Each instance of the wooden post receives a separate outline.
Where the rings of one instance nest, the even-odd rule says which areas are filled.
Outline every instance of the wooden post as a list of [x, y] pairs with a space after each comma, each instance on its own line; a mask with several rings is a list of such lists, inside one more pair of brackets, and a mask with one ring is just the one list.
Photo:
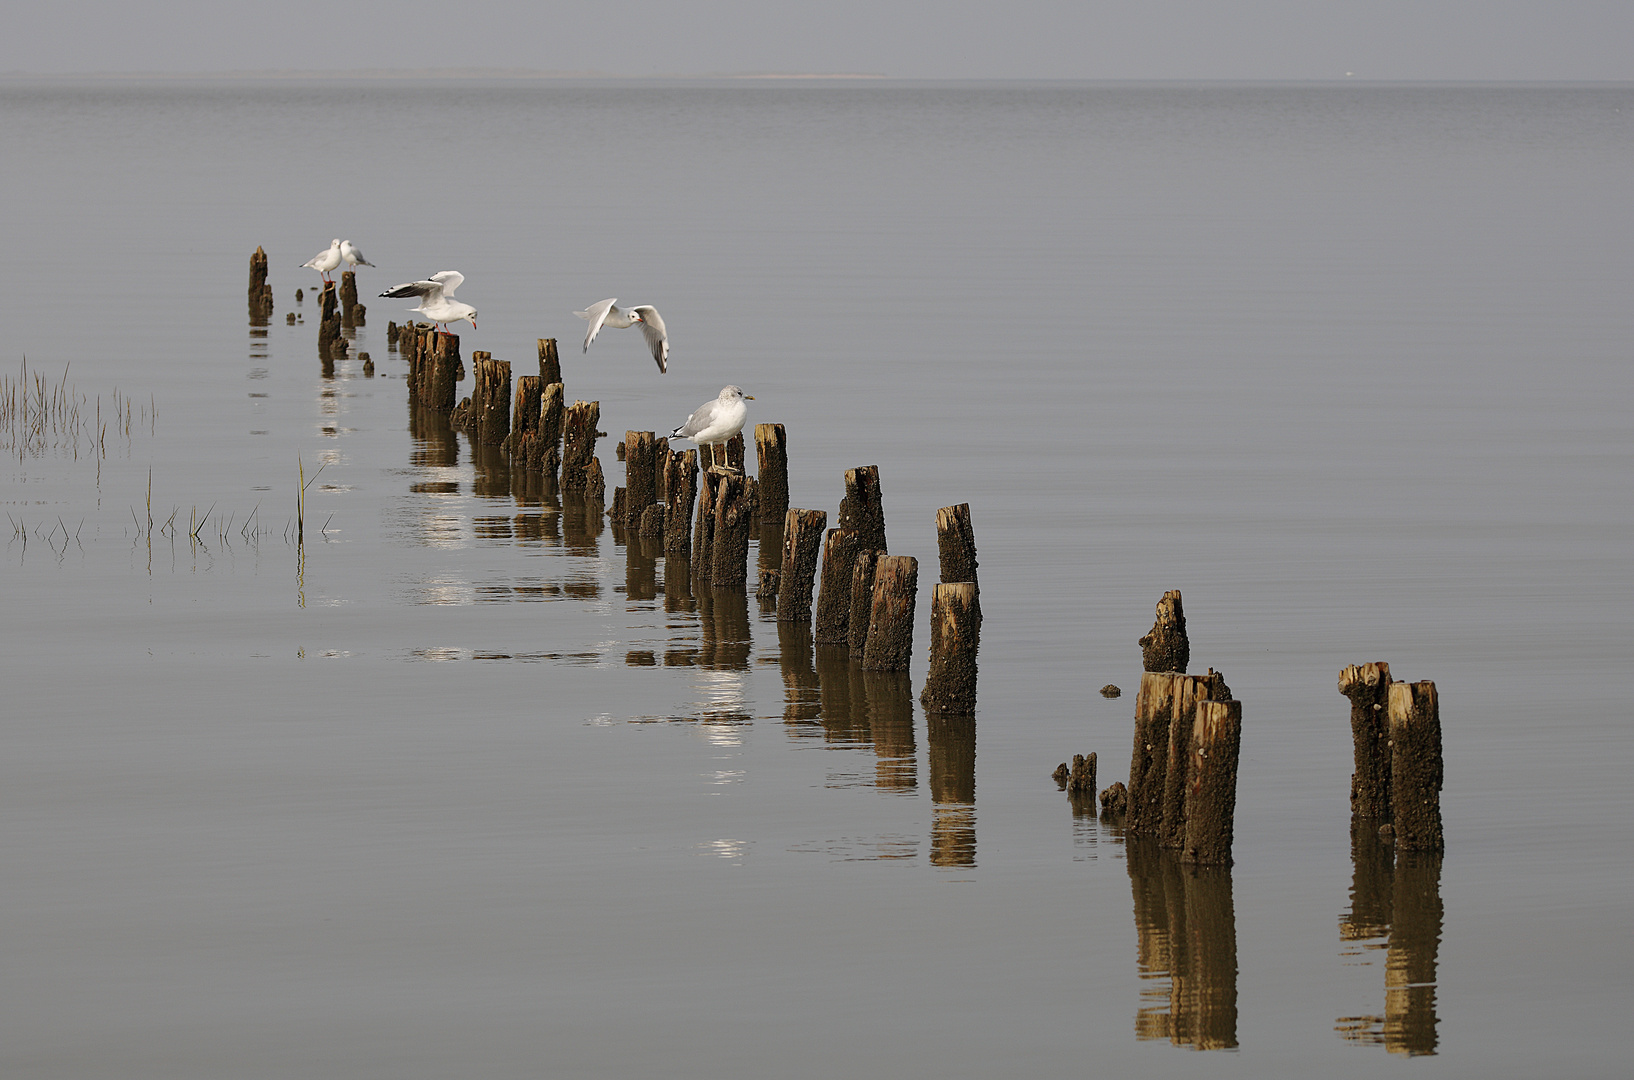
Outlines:
[[1070, 771], [1067, 790], [1069, 794], [1086, 799], [1093, 803], [1096, 796], [1097, 780], [1097, 754], [1092, 752], [1086, 756], [1075, 754]]
[[975, 712], [977, 671], [976, 661], [980, 632], [980, 618], [977, 606], [976, 585], [972, 582], [938, 584], [933, 587], [930, 664], [920, 701], [927, 711], [967, 715]]
[[844, 477], [846, 491], [839, 508], [838, 527], [856, 532], [858, 550], [871, 550], [888, 551], [878, 466], [870, 465], [847, 470]]
[[744, 471], [745, 457], [745, 442], [741, 431], [729, 439], [725, 445], [725, 463], [728, 467], [736, 470], [740, 473]]
[[624, 443], [625, 476], [624, 527], [628, 530], [638, 530], [642, 516], [648, 507], [657, 502], [655, 472], [656, 464], [654, 432], [628, 430]]
[[836, 528], [828, 530], [823, 549], [822, 571], [814, 623], [814, 637], [817, 644], [847, 643], [851, 598], [852, 572], [856, 551], [856, 533]]
[[1168, 748], [1165, 757], [1166, 768], [1162, 780], [1162, 804], [1157, 833], [1161, 847], [1181, 849], [1185, 844], [1187, 795], [1193, 778], [1189, 771], [1196, 748], [1193, 744], [1194, 727], [1191, 722], [1197, 701], [1223, 701], [1232, 698], [1221, 674], [1211, 670], [1205, 675], [1190, 675], [1171, 673], [1170, 718], [1168, 725]]
[[266, 325], [274, 309], [274, 301], [271, 286], [267, 283], [268, 265], [268, 258], [262, 247], [258, 246], [250, 259], [248, 291], [248, 312], [251, 325], [258, 326]]
[[881, 557], [878, 562], [863, 661], [863, 670], [907, 670], [911, 664], [912, 638], [917, 585], [917, 560], [911, 556], [886, 556]]
[[339, 289], [339, 301], [343, 328], [351, 328], [362, 324], [355, 319], [355, 309], [359, 308], [357, 291], [354, 271], [347, 270], [342, 273]]
[[1388, 664], [1383, 661], [1359, 665], [1349, 665], [1339, 674], [1338, 691], [1349, 699], [1355, 770], [1351, 782], [1351, 805], [1353, 816], [1385, 823], [1392, 821], [1391, 772], [1391, 749], [1389, 744], [1387, 707], [1392, 683]]
[[510, 433], [510, 417], [511, 367], [508, 361], [494, 360], [488, 352], [473, 352], [473, 373], [472, 418], [476, 439], [483, 446], [502, 446]]
[[1231, 864], [1235, 802], [1241, 731], [1241, 701], [1205, 701], [1196, 702], [1192, 720], [1191, 753], [1185, 768], [1188, 780], [1185, 805], [1185, 829], [1181, 860], [1188, 863], [1225, 866]]
[[337, 309], [337, 302], [335, 285], [332, 281], [324, 283], [320, 301], [320, 320], [318, 342], [319, 358], [326, 361], [333, 359], [335, 343], [340, 339], [341, 324]]
[[715, 523], [712, 540], [712, 583], [716, 586], [742, 587], [746, 584], [749, 541], [754, 509], [753, 496], [746, 477], [739, 471], [722, 474], [714, 502]]
[[1128, 807], [1126, 823], [1130, 831], [1156, 833], [1161, 827], [1169, 748], [1169, 732], [1175, 687], [1174, 672], [1143, 672], [1136, 700], [1135, 731], [1128, 785]]
[[689, 450], [671, 455], [667, 468], [666, 486], [669, 496], [665, 506], [665, 552], [677, 554], [690, 554], [691, 540], [691, 518], [698, 488], [697, 450]]
[[878, 550], [857, 551], [854, 559], [850, 610], [848, 620], [848, 639], [851, 658], [860, 660], [865, 653], [878, 561], [885, 553]]
[[760, 514], [762, 521], [783, 521], [789, 504], [787, 454], [784, 426], [778, 423], [762, 423], [756, 425], [754, 431], [757, 451], [761, 506]]
[[558, 355], [556, 339], [550, 338], [537, 339], [540, 376], [543, 386], [563, 382]]
[[779, 577], [777, 608], [777, 620], [781, 622], [812, 620], [812, 594], [819, 554], [827, 521], [827, 511], [790, 508], [785, 514], [783, 556]]
[[702, 585], [711, 583], [713, 570], [713, 549], [716, 521], [715, 506], [723, 473], [716, 470], [713, 465], [701, 469], [699, 476], [696, 519], [691, 546], [691, 575]]
[[564, 409], [563, 384], [559, 382], [544, 383], [541, 389], [539, 431], [539, 454], [537, 466], [530, 458], [529, 468], [540, 472], [554, 480], [561, 462], [561, 450], [564, 421]]
[[1389, 736], [1392, 749], [1391, 776], [1393, 818], [1398, 851], [1438, 851], [1443, 849], [1443, 829], [1440, 808], [1440, 793], [1443, 783], [1442, 739], [1435, 683], [1423, 681], [1415, 683], [1393, 683], [1389, 689], [1388, 710]]
[[561, 487], [564, 492], [587, 493], [590, 485], [590, 470], [593, 463], [596, 467], [596, 474], [600, 474], [599, 460], [594, 457], [599, 419], [599, 401], [586, 402], [577, 400], [566, 412], [564, 423], [564, 448], [562, 467]]
[[541, 388], [539, 375], [523, 375], [517, 377], [512, 420], [511, 450], [513, 461], [525, 471], [538, 472], [533, 463], [537, 461], [542, 451], [539, 432]]
[[[977, 558], [968, 502], [939, 509], [936, 518], [938, 537], [940, 580], [944, 583], [970, 582], [977, 583]], [[975, 616], [980, 619], [979, 588], [978, 583]]]
[[462, 364], [459, 351], [459, 336], [451, 334], [438, 334], [433, 331], [431, 335], [431, 351], [429, 379], [422, 383], [425, 393], [422, 401], [425, 406], [440, 413], [447, 414], [453, 411], [456, 401], [455, 387]]
[[1143, 651], [1143, 669], [1148, 672], [1185, 672], [1189, 659], [1189, 646], [1181, 601], [1181, 593], [1177, 590], [1170, 590], [1163, 595], [1156, 607], [1156, 621], [1151, 632], [1139, 641]]

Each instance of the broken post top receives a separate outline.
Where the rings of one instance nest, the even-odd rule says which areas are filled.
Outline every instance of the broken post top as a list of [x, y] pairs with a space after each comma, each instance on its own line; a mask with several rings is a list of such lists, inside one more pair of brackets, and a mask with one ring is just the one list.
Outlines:
[[1180, 590], [1170, 590], [1165, 593], [1156, 606], [1156, 620], [1151, 631], [1138, 641], [1143, 651], [1143, 670], [1150, 672], [1185, 672], [1189, 659], [1189, 648]]

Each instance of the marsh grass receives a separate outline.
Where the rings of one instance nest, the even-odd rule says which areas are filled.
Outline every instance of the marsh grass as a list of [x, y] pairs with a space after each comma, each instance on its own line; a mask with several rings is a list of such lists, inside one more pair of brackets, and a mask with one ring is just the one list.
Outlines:
[[141, 405], [115, 387], [106, 406], [102, 397], [90, 398], [69, 382], [69, 364], [58, 379], [31, 369], [25, 356], [17, 376], [0, 375], [0, 448], [22, 460], [60, 454], [78, 460], [83, 456], [93, 457], [99, 462], [107, 456], [109, 436], [126, 444], [145, 427], [150, 435], [155, 432], [157, 411], [151, 396], [148, 404]]

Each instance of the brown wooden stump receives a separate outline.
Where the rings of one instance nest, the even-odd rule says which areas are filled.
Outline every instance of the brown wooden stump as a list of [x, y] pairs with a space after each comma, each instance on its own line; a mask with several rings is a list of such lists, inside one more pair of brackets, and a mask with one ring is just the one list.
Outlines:
[[1176, 672], [1144, 672], [1135, 703], [1135, 731], [1128, 785], [1128, 809], [1126, 823], [1131, 832], [1156, 834], [1161, 827], [1170, 740], [1169, 732], [1174, 700]]
[[1191, 750], [1186, 766], [1187, 780], [1184, 843], [1181, 856], [1182, 862], [1222, 866], [1231, 865], [1235, 801], [1241, 732], [1241, 701], [1197, 701], [1192, 719]]
[[852, 571], [856, 552], [856, 533], [836, 528], [828, 530], [824, 545], [821, 577], [814, 623], [814, 639], [819, 644], [847, 643], [851, 600]]
[[775, 423], [762, 423], [755, 426], [754, 432], [757, 449], [758, 477], [760, 484], [760, 516], [762, 521], [783, 521], [789, 504], [787, 454], [784, 425]]
[[1440, 800], [1443, 778], [1442, 740], [1436, 687], [1432, 681], [1391, 684], [1387, 712], [1392, 753], [1391, 770], [1392, 804], [1397, 851], [1439, 851], [1444, 847]]
[[777, 620], [781, 622], [804, 622], [812, 619], [812, 596], [817, 565], [827, 520], [827, 511], [790, 508], [786, 513], [784, 526], [783, 557], [779, 575], [777, 610]]
[[484, 446], [502, 446], [510, 434], [511, 365], [508, 361], [494, 360], [488, 352], [473, 352], [472, 430], [475, 441]]
[[1387, 707], [1392, 683], [1388, 664], [1383, 662], [1346, 666], [1339, 675], [1338, 691], [1349, 699], [1355, 770], [1351, 785], [1351, 805], [1353, 816], [1385, 823], [1392, 821], [1391, 772], [1392, 751], [1389, 744]]
[[1075, 754], [1070, 771], [1067, 787], [1069, 794], [1093, 800], [1096, 796], [1097, 766], [1097, 754], [1092, 752], [1086, 756]]
[[[938, 509], [936, 521], [938, 536], [940, 579], [943, 583], [966, 582], [978, 583], [976, 550], [968, 503]], [[977, 612], [979, 617], [979, 598]]]
[[361, 324], [355, 320], [354, 310], [359, 307], [355, 276], [355, 272], [349, 270], [342, 273], [339, 288], [339, 300], [341, 316], [341, 323], [344, 328], [352, 328]]
[[715, 505], [719, 491], [721, 479], [726, 473], [712, 466], [701, 469], [699, 476], [696, 518], [691, 545], [691, 575], [701, 586], [711, 583], [713, 571], [713, 551], [716, 520]]
[[517, 378], [512, 419], [510, 447], [515, 464], [525, 470], [538, 471], [530, 468], [530, 463], [538, 458], [541, 452], [539, 427], [542, 384], [537, 375], [522, 375]]
[[623, 524], [626, 529], [638, 530], [642, 516], [648, 508], [656, 503], [656, 450], [654, 433], [629, 430], [626, 435], [623, 447], [626, 479]]
[[913, 556], [885, 556], [880, 558], [877, 566], [867, 639], [862, 664], [864, 670], [907, 670], [911, 663], [913, 625], [917, 587], [917, 561]]
[[714, 500], [714, 525], [711, 550], [712, 582], [715, 586], [741, 587], [746, 585], [749, 542], [754, 510], [752, 487], [740, 472], [728, 472], [721, 476]]
[[542, 386], [540, 401], [539, 440], [539, 454], [537, 464], [530, 458], [528, 467], [554, 479], [561, 464], [561, 443], [565, 416], [563, 386], [561, 382], [547, 383]]
[[886, 553], [878, 550], [859, 550], [854, 557], [851, 599], [851, 606], [848, 619], [848, 642], [852, 659], [861, 659], [865, 653], [878, 560]]
[[[595, 458], [595, 443], [599, 434], [597, 427], [600, 418], [598, 401], [585, 402], [580, 400], [567, 409], [564, 419], [564, 450], [562, 460], [561, 488], [565, 492], [588, 492], [592, 463], [598, 476], [600, 472], [599, 460]], [[604, 495], [605, 485], [604, 479], [602, 485]]]
[[837, 521], [838, 527], [856, 532], [858, 550], [871, 550], [888, 551], [878, 466], [870, 465], [847, 470], [844, 476], [846, 492], [841, 502]]
[[743, 473], [745, 462], [745, 439], [740, 431], [731, 437], [725, 445], [725, 464], [731, 468]]
[[438, 334], [434, 332], [430, 335], [430, 353], [429, 376], [423, 384], [424, 394], [421, 401], [427, 408], [446, 414], [453, 412], [456, 401], [456, 385], [459, 373], [463, 366], [459, 351], [459, 336], [451, 334]]
[[250, 324], [256, 326], [266, 326], [274, 310], [274, 300], [271, 286], [267, 283], [268, 265], [268, 258], [262, 247], [258, 246], [250, 259], [248, 291], [248, 311]]
[[928, 712], [974, 714], [976, 701], [977, 659], [981, 621], [977, 604], [975, 582], [937, 584], [933, 588], [930, 661], [926, 682], [920, 697], [921, 702]]
[[1156, 621], [1151, 632], [1139, 641], [1143, 651], [1143, 669], [1148, 672], [1184, 672], [1189, 662], [1189, 646], [1181, 601], [1181, 593], [1176, 589], [1165, 593], [1156, 608]]
[[599, 520], [605, 501], [605, 479], [599, 458], [592, 457], [589, 464], [584, 471], [584, 484], [583, 495], [586, 506], [594, 508], [594, 514]]
[[558, 355], [556, 338], [537, 339], [540, 378], [543, 385], [563, 382]]
[[1229, 701], [1231, 694], [1221, 675], [1211, 669], [1207, 675], [1171, 674], [1169, 738], [1163, 785], [1163, 798], [1157, 833], [1161, 846], [1176, 849], [1184, 847], [1186, 832], [1187, 795], [1192, 779], [1189, 771], [1196, 749], [1192, 742], [1197, 701]]
[[665, 505], [664, 546], [666, 553], [689, 554], [691, 546], [691, 519], [698, 488], [697, 450], [688, 450], [670, 456], [666, 471], [666, 486], [669, 496]]
[[336, 343], [341, 339], [341, 325], [337, 305], [336, 288], [334, 282], [325, 282], [320, 299], [320, 320], [318, 340], [319, 359], [327, 361], [334, 359]]

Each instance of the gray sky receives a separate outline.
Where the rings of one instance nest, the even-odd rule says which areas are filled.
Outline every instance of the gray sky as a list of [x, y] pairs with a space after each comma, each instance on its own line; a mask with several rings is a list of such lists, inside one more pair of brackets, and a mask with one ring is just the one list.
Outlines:
[[59, 73], [496, 68], [579, 71], [628, 76], [764, 73], [873, 73], [905, 78], [1245, 79], [1362, 79], [1634, 80], [1634, 1], [1622, 0], [1038, 0], [915, 2], [911, 0], [623, 0], [607, 4], [498, 0], [262, 0], [60, 0], [20, 5], [7, 17], [8, 31], [0, 40], [0, 73]]

